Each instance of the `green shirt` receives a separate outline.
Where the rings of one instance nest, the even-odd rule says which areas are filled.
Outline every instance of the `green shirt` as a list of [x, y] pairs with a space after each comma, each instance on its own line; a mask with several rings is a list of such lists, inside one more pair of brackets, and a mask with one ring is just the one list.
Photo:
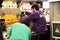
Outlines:
[[7, 34], [10, 35], [10, 40], [30, 40], [31, 36], [31, 32], [29, 28], [25, 25], [20, 23], [13, 23], [15, 24], [11, 25], [11, 27], [8, 31]]

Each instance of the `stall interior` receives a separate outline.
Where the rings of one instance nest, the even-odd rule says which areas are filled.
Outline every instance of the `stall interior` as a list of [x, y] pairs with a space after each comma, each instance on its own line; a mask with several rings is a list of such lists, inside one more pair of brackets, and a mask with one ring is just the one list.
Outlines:
[[[21, 20], [22, 15], [24, 16], [23, 14], [25, 13], [25, 11], [33, 12], [31, 11], [31, 7], [32, 5], [31, 4], [32, 4], [31, 2], [25, 2], [23, 4], [19, 6], [19, 8], [17, 7], [18, 6], [16, 2], [12, 2], [12, 1], [3, 1], [1, 10], [0, 10], [0, 19], [5, 19], [5, 23], [7, 27], [6, 28], [7, 28], [7, 31], [11, 24], [15, 23], [17, 21], [17, 22], [20, 22]], [[47, 35], [49, 35], [48, 37], [48, 40], [50, 40], [50, 15], [49, 15], [49, 9], [44, 9], [43, 13], [44, 12], [44, 14], [46, 19], [46, 22], [49, 30], [48, 31]], [[30, 23], [30, 28], [32, 28], [33, 25], [32, 25], [32, 23]], [[35, 4], [35, 1], [32, 3]], [[21, 13], [24, 13], [21, 15]], [[33, 40], [34, 38], [32, 39]]]

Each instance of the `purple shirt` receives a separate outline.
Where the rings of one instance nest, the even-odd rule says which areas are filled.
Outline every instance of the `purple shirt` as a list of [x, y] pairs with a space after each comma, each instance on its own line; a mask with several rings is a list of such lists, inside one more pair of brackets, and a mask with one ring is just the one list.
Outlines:
[[33, 24], [33, 28], [36, 33], [38, 34], [42, 34], [47, 33], [45, 32], [49, 29], [47, 29], [45, 17], [41, 11], [39, 11], [32, 13], [27, 12], [25, 13], [29, 16], [23, 18], [22, 21], [28, 21], [32, 20]]

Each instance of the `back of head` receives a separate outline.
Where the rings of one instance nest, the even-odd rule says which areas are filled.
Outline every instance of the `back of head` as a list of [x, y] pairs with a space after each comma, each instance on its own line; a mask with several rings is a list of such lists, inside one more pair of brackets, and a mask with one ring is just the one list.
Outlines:
[[35, 5], [32, 5], [31, 9], [39, 10], [39, 6], [37, 4], [33, 4]]
[[4, 24], [5, 23], [5, 19], [0, 19], [0, 24]]
[[42, 8], [43, 3], [40, 1], [36, 1], [36, 4], [39, 4], [39, 7]]

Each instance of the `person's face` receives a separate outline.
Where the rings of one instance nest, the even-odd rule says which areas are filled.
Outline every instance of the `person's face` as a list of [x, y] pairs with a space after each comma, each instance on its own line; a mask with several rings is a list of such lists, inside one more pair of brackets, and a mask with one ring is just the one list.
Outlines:
[[31, 12], [35, 12], [35, 8], [33, 9], [34, 8], [30, 9], [33, 11]]
[[40, 4], [38, 4], [39, 8], [42, 8], [42, 5]]

